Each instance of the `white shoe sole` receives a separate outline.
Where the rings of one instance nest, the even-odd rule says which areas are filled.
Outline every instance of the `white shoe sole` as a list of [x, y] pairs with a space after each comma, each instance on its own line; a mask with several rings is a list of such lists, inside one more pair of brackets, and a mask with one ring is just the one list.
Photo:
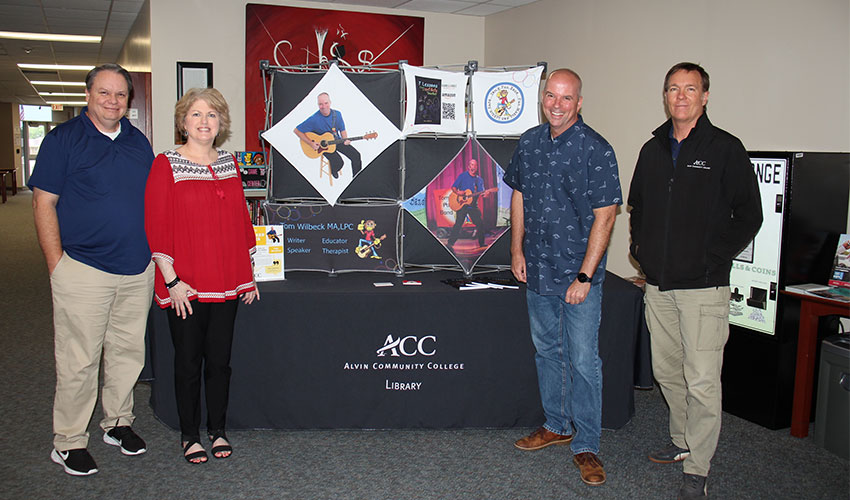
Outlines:
[[133, 456], [142, 454], [146, 452], [146, 448], [143, 448], [135, 452], [132, 452], [125, 449], [121, 446], [121, 442], [105, 433], [103, 435], [103, 441], [107, 444], [119, 447], [122, 454], [129, 456]]
[[87, 472], [83, 472], [72, 469], [67, 466], [64, 461], [61, 457], [55, 448], [51, 453], [51, 460], [55, 463], [63, 466], [65, 472], [70, 475], [79, 476], [85, 476], [94, 474], [98, 472], [97, 468], [91, 470]]

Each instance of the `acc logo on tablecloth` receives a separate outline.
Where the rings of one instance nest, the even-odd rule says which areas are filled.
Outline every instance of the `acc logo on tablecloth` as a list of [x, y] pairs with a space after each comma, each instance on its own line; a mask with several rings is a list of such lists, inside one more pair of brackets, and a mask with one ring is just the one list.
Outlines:
[[387, 337], [382, 347], [376, 351], [378, 357], [386, 356], [388, 351], [392, 357], [406, 356], [411, 357], [420, 354], [424, 356], [433, 356], [436, 352], [435, 348], [428, 349], [425, 345], [427, 340], [429, 344], [437, 342], [436, 336], [431, 335], [427, 335], [420, 338], [413, 336], [400, 337], [395, 340], [390, 333]]
[[499, 123], [509, 123], [517, 119], [522, 113], [524, 105], [524, 95], [519, 86], [509, 82], [501, 82], [491, 87], [486, 94], [485, 107], [486, 115], [493, 121]]

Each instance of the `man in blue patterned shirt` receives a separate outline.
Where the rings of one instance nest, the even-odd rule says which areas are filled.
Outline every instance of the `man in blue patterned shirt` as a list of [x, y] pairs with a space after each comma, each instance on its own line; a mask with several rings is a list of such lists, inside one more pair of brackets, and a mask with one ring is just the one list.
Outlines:
[[560, 68], [549, 75], [542, 96], [542, 108], [548, 122], [526, 131], [522, 136], [503, 180], [514, 189], [511, 208], [511, 242], [512, 272], [518, 280], [527, 283], [527, 302], [541, 397], [546, 422], [531, 434], [517, 441], [514, 446], [523, 450], [537, 450], [551, 445], [572, 443], [573, 459], [586, 485], [602, 485], [607, 476], [598, 457], [601, 432], [602, 364], [598, 352], [598, 340], [606, 251], [618, 208], [622, 203], [617, 164], [613, 149], [605, 139], [584, 123], [579, 113], [582, 103], [580, 76], [571, 70]]

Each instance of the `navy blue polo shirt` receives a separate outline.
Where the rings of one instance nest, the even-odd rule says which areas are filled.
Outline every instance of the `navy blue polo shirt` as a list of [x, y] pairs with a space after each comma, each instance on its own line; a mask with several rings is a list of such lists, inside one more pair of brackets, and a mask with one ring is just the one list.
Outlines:
[[150, 262], [151, 256], [144, 227], [144, 198], [146, 182], [154, 157], [150, 144], [145, 136], [125, 118], [120, 120], [121, 132], [114, 141], [99, 131], [87, 116], [85, 107], [80, 115], [56, 127], [43, 140], [28, 187], [41, 189], [59, 196], [57, 208], [62, 248], [72, 258], [95, 268], [112, 274], [133, 275], [143, 272]]
[[[595, 218], [593, 209], [622, 204], [622, 198], [617, 163], [613, 149], [605, 139], [584, 123], [580, 115], [575, 124], [553, 140], [548, 123], [530, 129], [521, 136], [513, 157], [504, 177], [505, 182], [523, 195], [525, 233], [524, 248], [528, 289], [543, 295], [564, 295], [568, 287], [577, 276], [586, 253], [591, 228]], [[603, 280], [607, 253], [592, 276], [592, 283], [597, 284]]]

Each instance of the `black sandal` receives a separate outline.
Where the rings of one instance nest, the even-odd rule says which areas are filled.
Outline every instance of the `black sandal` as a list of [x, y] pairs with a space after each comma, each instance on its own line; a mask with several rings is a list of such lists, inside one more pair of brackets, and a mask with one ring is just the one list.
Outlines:
[[[229, 443], [223, 445], [213, 446], [211, 449], [212, 456], [217, 459], [222, 459], [229, 458], [232, 454], [233, 450], [231, 445]], [[223, 439], [227, 441], [227, 437], [225, 432], [222, 428], [222, 430], [213, 431], [212, 434], [209, 434], [209, 439], [213, 445], [217, 439]], [[215, 455], [218, 453], [227, 453], [227, 455], [221, 456]]]
[[[202, 449], [202, 450], [186, 454], [190, 448], [196, 444], [201, 445], [200, 441], [197, 439], [189, 439], [184, 447], [183, 446], [184, 457], [187, 462], [194, 465], [197, 465], [205, 463], [208, 461], [208, 457], [206, 451]], [[192, 460], [203, 458], [202, 460], [196, 462]]]

